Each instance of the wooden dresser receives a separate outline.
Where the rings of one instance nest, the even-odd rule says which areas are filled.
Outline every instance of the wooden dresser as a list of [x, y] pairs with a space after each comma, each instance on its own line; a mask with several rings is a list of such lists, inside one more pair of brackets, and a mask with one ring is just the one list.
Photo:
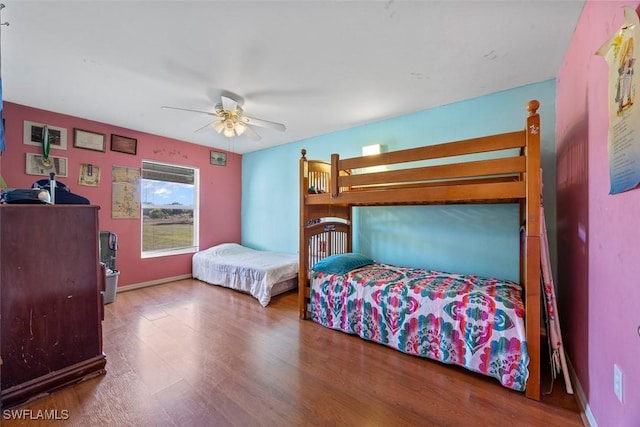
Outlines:
[[6, 408], [59, 388], [105, 372], [106, 358], [102, 350], [102, 335], [104, 276], [99, 263], [99, 247], [98, 206], [83, 205], [0, 205], [0, 406]]

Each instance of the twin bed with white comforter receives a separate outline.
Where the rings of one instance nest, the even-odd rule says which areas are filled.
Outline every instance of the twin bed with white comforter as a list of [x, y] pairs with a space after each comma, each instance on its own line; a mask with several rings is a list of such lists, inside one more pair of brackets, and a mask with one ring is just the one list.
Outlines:
[[230, 288], [250, 294], [258, 300], [262, 306], [268, 306], [272, 296], [297, 288], [298, 268], [299, 262], [297, 254], [256, 250], [234, 243], [224, 243], [196, 253], [192, 259], [192, 274], [193, 278], [212, 284]]

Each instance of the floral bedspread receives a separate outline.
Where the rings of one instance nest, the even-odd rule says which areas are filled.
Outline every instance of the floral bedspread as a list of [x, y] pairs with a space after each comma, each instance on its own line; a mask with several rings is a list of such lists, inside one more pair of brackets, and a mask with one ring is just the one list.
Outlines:
[[353, 270], [343, 275], [335, 275], [311, 271], [311, 318], [322, 325], [386, 345], [406, 353], [430, 358], [444, 363], [453, 364], [496, 378], [507, 388], [523, 391], [527, 382], [529, 357], [526, 350], [525, 329], [523, 320], [525, 311], [521, 296], [521, 287], [514, 282], [411, 268], [397, 267], [384, 264], [375, 264]]

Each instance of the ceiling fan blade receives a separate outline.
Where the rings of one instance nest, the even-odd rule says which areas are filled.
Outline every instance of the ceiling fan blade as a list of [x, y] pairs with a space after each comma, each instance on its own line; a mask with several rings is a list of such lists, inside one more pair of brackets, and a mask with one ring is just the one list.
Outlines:
[[183, 108], [167, 106], [161, 106], [161, 108], [166, 109], [171, 109], [183, 111], [193, 112], [205, 114], [217, 117], [218, 115], [214, 112], [209, 112], [197, 110]]
[[246, 124], [258, 126], [272, 129], [280, 131], [285, 131], [286, 129], [285, 125], [280, 123], [249, 117], [243, 115], [238, 119]]
[[242, 135], [247, 137], [252, 140], [257, 141], [262, 139], [260, 135], [259, 135], [253, 130], [248, 126], [247, 126]]
[[193, 132], [195, 133], [200, 131], [206, 128], [211, 126], [215, 123], [219, 121], [220, 120], [215, 120], [213, 121], [208, 123], [200, 128], [197, 129]]
[[221, 96], [222, 103], [224, 110], [228, 111], [232, 113], [236, 111], [238, 105], [236, 101], [230, 98], [223, 96]]

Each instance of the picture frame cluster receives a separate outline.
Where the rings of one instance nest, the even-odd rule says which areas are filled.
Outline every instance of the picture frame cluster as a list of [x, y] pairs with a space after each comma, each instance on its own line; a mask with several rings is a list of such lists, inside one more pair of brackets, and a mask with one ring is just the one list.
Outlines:
[[[23, 143], [27, 145], [42, 146], [45, 126], [46, 125], [50, 148], [57, 150], [67, 150], [67, 128], [24, 120], [23, 125]], [[74, 148], [84, 149], [93, 151], [106, 152], [107, 144], [107, 134], [79, 128], [73, 128], [73, 138], [72, 143]], [[110, 150], [113, 151], [133, 155], [137, 155], [137, 139], [121, 135], [111, 134], [110, 141]]]
[[[79, 148], [88, 149], [96, 151], [106, 152], [106, 136], [105, 134], [74, 128], [74, 147]], [[110, 151], [119, 152], [127, 154], [136, 155], [137, 153], [137, 139], [120, 135], [111, 134], [110, 143]]]
[[[67, 150], [68, 144], [68, 132], [66, 128], [32, 121], [23, 120], [23, 144], [41, 147], [38, 152], [27, 152], [25, 158], [25, 172], [29, 175], [49, 176], [51, 172], [60, 177], [68, 177], [68, 157], [59, 156], [59, 150]], [[107, 152], [107, 134], [79, 128], [73, 128], [72, 147], [79, 149], [100, 152]], [[133, 155], [137, 155], [137, 139], [121, 135], [111, 134], [110, 141], [110, 151]], [[98, 186], [100, 181], [100, 167], [89, 163], [81, 163], [79, 185]], [[48, 144], [44, 144], [46, 135]]]

